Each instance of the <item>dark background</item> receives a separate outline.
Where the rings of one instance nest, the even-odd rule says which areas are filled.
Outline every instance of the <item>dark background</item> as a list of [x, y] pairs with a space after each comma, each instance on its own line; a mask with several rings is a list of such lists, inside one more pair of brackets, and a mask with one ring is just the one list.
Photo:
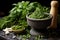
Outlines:
[[[10, 14], [8, 12], [13, 8], [12, 4], [15, 3], [20, 2], [18, 1], [23, 1], [21, 0], [0, 0], [0, 17], [1, 15], [4, 16]], [[50, 7], [50, 4], [51, 0], [38, 0], [36, 1], [42, 4], [41, 5], [45, 6]], [[32, 2], [37, 0], [25, 0], [23, 0], [26, 1], [31, 1]], [[59, 2], [60, 3], [60, 1], [58, 0]], [[60, 6], [59, 9], [60, 11]], [[60, 5], [60, 4], [59, 4], [59, 5]]]

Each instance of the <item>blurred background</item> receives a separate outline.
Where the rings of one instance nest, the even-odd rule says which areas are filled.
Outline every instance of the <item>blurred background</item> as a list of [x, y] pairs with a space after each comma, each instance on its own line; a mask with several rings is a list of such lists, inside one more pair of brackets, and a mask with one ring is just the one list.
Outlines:
[[[0, 17], [3, 16], [4, 16], [8, 15], [10, 10], [13, 8], [12, 4], [15, 3], [19, 2], [20, 1], [29, 1], [34, 2], [36, 0], [0, 0]], [[37, 0], [37, 3], [38, 1], [41, 5], [45, 6], [50, 7], [50, 2], [53, 0]], [[60, 1], [59, 0], [57, 1], [59, 1], [59, 6], [60, 4]], [[58, 11], [59, 9], [60, 11], [60, 6], [59, 7]], [[60, 13], [60, 12], [59, 11], [59, 13]]]

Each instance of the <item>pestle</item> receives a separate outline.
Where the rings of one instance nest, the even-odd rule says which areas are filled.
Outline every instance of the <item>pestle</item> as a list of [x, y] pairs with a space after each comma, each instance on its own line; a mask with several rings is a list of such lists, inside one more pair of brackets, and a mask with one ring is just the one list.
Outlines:
[[50, 14], [53, 16], [51, 24], [49, 28], [56, 29], [57, 27], [57, 22], [58, 10], [58, 1], [54, 0], [52, 2], [51, 0], [51, 5]]

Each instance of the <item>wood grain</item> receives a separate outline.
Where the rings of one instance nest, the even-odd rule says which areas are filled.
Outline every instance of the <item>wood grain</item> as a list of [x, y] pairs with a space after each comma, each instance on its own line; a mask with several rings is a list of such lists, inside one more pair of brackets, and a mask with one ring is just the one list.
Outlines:
[[51, 24], [51, 26], [50, 27], [55, 29], [56, 27], [57, 29], [57, 21], [58, 9], [58, 1], [51, 1], [51, 8], [50, 13], [53, 17]]

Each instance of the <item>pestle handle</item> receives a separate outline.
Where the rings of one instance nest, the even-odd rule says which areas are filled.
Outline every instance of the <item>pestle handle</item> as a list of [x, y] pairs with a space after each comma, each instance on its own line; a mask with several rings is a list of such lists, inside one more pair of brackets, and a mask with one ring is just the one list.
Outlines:
[[58, 0], [54, 0], [52, 1], [56, 1]]
[[57, 28], [57, 21], [58, 9], [58, 1], [54, 1], [56, 0], [52, 1], [51, 2], [51, 8], [50, 13], [53, 17], [52, 20], [50, 27], [54, 29]]

